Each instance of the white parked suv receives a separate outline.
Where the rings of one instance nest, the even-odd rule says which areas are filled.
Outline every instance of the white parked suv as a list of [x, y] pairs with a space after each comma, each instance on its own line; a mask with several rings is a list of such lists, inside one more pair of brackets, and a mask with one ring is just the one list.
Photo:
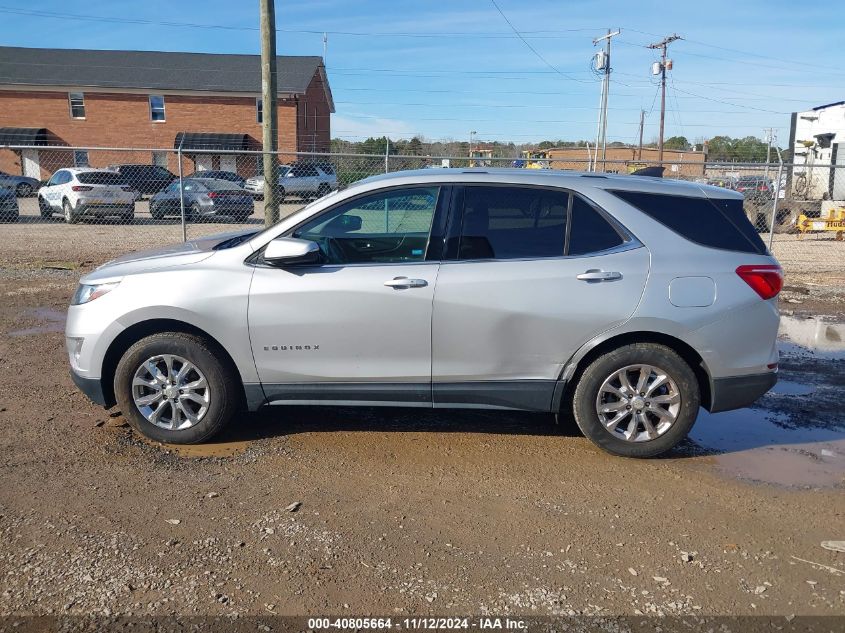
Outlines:
[[[337, 176], [333, 167], [327, 163], [296, 162], [291, 165], [278, 165], [278, 180], [277, 197], [281, 202], [285, 197], [292, 196], [302, 198], [316, 198], [321, 197], [338, 188]], [[261, 197], [264, 193], [264, 176], [255, 176], [247, 180], [244, 188], [256, 197]]]
[[671, 449], [687, 435], [702, 406], [714, 412], [747, 406], [774, 385], [777, 377], [778, 294], [782, 284], [782, 271], [744, 214], [742, 195], [722, 188], [636, 176], [585, 174], [548, 170], [445, 169], [402, 172], [372, 178], [325, 197], [263, 231], [204, 238], [150, 252], [129, 254], [84, 276], [68, 310], [66, 341], [74, 381], [93, 400], [108, 407], [116, 404], [139, 432], [161, 442], [196, 443], [211, 437], [232, 421], [244, 422], [238, 411], [273, 405], [327, 404], [500, 409], [572, 413], [585, 436], [611, 453], [633, 457], [653, 456]]
[[137, 195], [132, 187], [128, 185], [120, 174], [114, 171], [91, 168], [67, 168], [56, 171], [46, 184], [39, 189], [38, 196], [41, 218], [48, 218], [57, 212], [61, 212], [66, 223], [74, 223], [83, 217], [92, 217], [103, 218], [109, 216], [118, 217], [127, 222], [134, 220], [134, 203]]

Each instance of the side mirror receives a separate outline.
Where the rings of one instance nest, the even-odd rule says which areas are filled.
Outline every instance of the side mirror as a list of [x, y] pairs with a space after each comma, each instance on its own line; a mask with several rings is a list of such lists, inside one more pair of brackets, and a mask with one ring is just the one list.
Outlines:
[[265, 248], [264, 255], [264, 260], [269, 264], [277, 266], [316, 265], [322, 263], [323, 257], [318, 245], [313, 241], [294, 238], [280, 237], [269, 242]]

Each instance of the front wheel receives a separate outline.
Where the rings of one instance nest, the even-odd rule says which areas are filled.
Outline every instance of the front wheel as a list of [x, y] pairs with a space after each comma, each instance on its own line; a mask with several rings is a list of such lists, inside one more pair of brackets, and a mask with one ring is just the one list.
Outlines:
[[621, 456], [638, 458], [653, 457], [669, 451], [685, 438], [695, 422], [700, 404], [699, 386], [693, 370], [675, 351], [663, 345], [648, 343], [638, 343], [621, 347], [596, 359], [585, 370], [577, 383], [573, 399], [573, 410], [577, 424], [586, 437], [607, 452]]
[[38, 199], [40, 217], [43, 219], [47, 219], [51, 218], [53, 214], [53, 210], [47, 201], [40, 197]]
[[16, 193], [17, 197], [24, 198], [29, 197], [33, 191], [33, 187], [28, 183], [19, 183], [16, 188]]
[[134, 429], [152, 440], [176, 444], [191, 444], [203, 442], [220, 432], [231, 420], [237, 410], [241, 399], [237, 386], [240, 381], [235, 371], [224, 362], [206, 339], [185, 333], [169, 332], [149, 336], [132, 345], [123, 356], [118, 364], [114, 379], [114, 390], [117, 402], [124, 416]]

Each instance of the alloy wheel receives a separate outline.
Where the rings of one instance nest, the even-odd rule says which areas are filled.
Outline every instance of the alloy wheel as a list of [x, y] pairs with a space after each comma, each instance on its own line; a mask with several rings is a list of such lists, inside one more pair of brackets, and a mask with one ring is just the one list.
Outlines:
[[599, 390], [595, 406], [600, 422], [614, 437], [630, 442], [643, 442], [653, 440], [665, 434], [675, 423], [680, 412], [682, 398], [676, 382], [668, 373], [656, 366], [643, 364], [625, 366], [614, 372], [604, 380]]
[[204, 375], [197, 366], [181, 356], [169, 354], [164, 354], [150, 357], [138, 367], [132, 380], [132, 395], [135, 405], [141, 414], [153, 425], [169, 430], [182, 430], [190, 428], [199, 423], [208, 411], [211, 395], [208, 383]]

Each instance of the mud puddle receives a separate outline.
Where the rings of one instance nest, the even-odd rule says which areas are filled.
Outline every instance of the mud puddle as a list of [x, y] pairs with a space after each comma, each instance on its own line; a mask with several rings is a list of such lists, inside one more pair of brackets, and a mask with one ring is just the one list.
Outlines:
[[23, 310], [21, 314], [22, 320], [37, 320], [39, 324], [31, 327], [14, 330], [8, 332], [8, 336], [18, 337], [49, 333], [60, 332], [64, 331], [66, 316], [65, 312], [43, 307], [34, 308]]
[[845, 422], [841, 428], [795, 427], [787, 415], [763, 409], [744, 409], [716, 414], [711, 414], [702, 410], [689, 438], [700, 446], [718, 452], [713, 458], [717, 468], [725, 473], [742, 479], [790, 487], [829, 487], [845, 484]]
[[822, 317], [782, 316], [780, 322], [779, 339], [779, 348], [783, 354], [809, 354], [819, 358], [833, 360], [845, 360], [845, 323], [835, 321]]

